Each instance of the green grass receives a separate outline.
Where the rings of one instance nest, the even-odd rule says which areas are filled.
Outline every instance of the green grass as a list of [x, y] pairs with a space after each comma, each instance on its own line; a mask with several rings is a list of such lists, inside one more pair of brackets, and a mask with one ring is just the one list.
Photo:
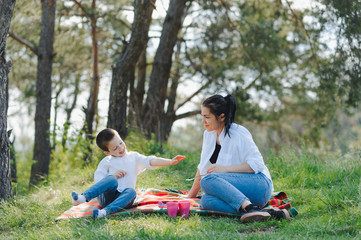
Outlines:
[[[70, 192], [76, 190], [80, 192], [89, 187], [92, 183], [93, 173], [98, 161], [93, 162], [88, 165], [73, 159], [74, 154], [63, 151], [59, 151], [54, 155], [50, 175], [40, 187], [29, 192], [27, 186], [30, 168], [30, 163], [25, 161], [19, 162], [18, 170], [19, 182], [16, 187], [17, 194], [12, 201], [1, 203], [0, 212], [0, 239], [160, 239], [298, 239], [361, 239], [361, 181], [361, 175], [360, 152], [340, 157], [333, 154], [318, 153], [314, 150], [295, 150], [289, 149], [277, 154], [268, 153], [265, 157], [273, 179], [276, 191], [284, 191], [288, 193], [291, 204], [298, 210], [299, 215], [290, 222], [283, 222], [273, 221], [245, 224], [241, 223], [238, 218], [231, 217], [203, 216], [192, 214], [186, 219], [178, 217], [173, 220], [164, 214], [136, 214], [129, 216], [113, 216], [97, 220], [89, 218], [54, 221], [58, 216], [66, 210], [71, 207]], [[127, 143], [129, 148], [149, 154], [155, 153], [159, 156], [171, 157], [177, 154], [184, 154], [188, 158], [176, 166], [162, 167], [152, 171], [148, 170], [138, 177], [137, 188], [158, 188], [167, 187], [186, 190], [190, 189], [192, 183], [184, 180], [194, 176], [199, 159], [199, 152], [191, 152], [171, 150], [167, 147], [163, 148], [154, 143], [145, 144], [141, 147]], [[103, 156], [99, 151], [92, 158], [99, 159]]]

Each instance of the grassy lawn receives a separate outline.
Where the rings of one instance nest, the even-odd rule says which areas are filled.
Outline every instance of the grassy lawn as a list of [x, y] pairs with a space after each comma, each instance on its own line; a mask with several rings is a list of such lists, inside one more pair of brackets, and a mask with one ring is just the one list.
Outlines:
[[[360, 152], [342, 156], [337, 155], [317, 154], [308, 150], [286, 150], [276, 155], [270, 153], [265, 156], [269, 168], [274, 181], [275, 191], [284, 191], [288, 194], [291, 204], [298, 210], [299, 215], [290, 222], [284, 221], [280, 222], [272, 220], [267, 222], [242, 224], [237, 217], [201, 216], [193, 213], [186, 219], [178, 217], [173, 219], [164, 214], [137, 214], [130, 216], [112, 216], [97, 220], [89, 218], [54, 221], [57, 217], [71, 206], [70, 195], [71, 191], [75, 190], [79, 192], [83, 191], [93, 183], [93, 174], [97, 161], [84, 167], [82, 163], [73, 161], [77, 157], [69, 153], [59, 152], [54, 157], [49, 178], [42, 186], [29, 192], [26, 188], [29, 177], [30, 163], [24, 162], [19, 162], [18, 170], [19, 182], [16, 188], [18, 192], [12, 201], [0, 205], [0, 239], [157, 239], [340, 239], [361, 239], [361, 182], [361, 173]], [[147, 153], [154, 152], [159, 156], [170, 157], [181, 153], [188, 157], [177, 166], [162, 167], [152, 171], [148, 170], [138, 177], [137, 188], [172, 188], [186, 190], [190, 189], [192, 183], [184, 180], [194, 176], [199, 159], [199, 153], [184, 152], [166, 149], [160, 150], [156, 148], [145, 146], [146, 149], [133, 149]]]

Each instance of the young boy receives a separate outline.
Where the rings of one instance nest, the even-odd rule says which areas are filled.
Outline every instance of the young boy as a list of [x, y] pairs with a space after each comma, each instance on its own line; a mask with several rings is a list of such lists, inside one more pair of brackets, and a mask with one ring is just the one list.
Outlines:
[[126, 146], [125, 144], [115, 129], [106, 128], [97, 135], [96, 142], [98, 147], [102, 149], [107, 156], [99, 164], [94, 174], [94, 178], [95, 184], [79, 196], [75, 191], [71, 193], [73, 205], [77, 205], [91, 200], [92, 198], [97, 197], [102, 210], [96, 209], [93, 212], [93, 218], [100, 218], [113, 213], [117, 211], [131, 207], [136, 197], [135, 184], [136, 186], [137, 175], [144, 171], [146, 169], [154, 169], [154, 167], [159, 166], [175, 165], [185, 158], [184, 156], [177, 156], [172, 159], [166, 159], [153, 156], [149, 156], [147, 157], [136, 152], [127, 152]]

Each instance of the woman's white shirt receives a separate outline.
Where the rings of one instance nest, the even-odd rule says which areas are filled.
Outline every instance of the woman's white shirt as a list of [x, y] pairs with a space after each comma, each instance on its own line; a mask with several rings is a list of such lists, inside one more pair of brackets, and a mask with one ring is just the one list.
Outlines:
[[94, 174], [94, 179], [95, 183], [98, 182], [104, 178], [109, 175], [113, 175], [117, 170], [123, 170], [127, 173], [124, 176], [118, 179], [118, 186], [117, 191], [121, 192], [126, 188], [131, 188], [135, 189], [136, 182], [137, 178], [137, 175], [147, 169], [155, 169], [150, 164], [151, 159], [155, 158], [155, 156], [145, 156], [136, 152], [127, 152], [123, 157], [119, 157], [109, 156], [105, 157], [98, 165], [97, 169]]
[[[229, 132], [230, 136], [225, 134], [225, 127], [219, 136], [219, 142], [221, 146], [221, 149], [218, 156], [216, 164], [223, 166], [240, 165], [238, 164], [247, 163], [252, 168], [255, 173], [262, 173], [268, 178], [272, 181], [269, 171], [265, 164], [262, 156], [258, 148], [253, 140], [251, 133], [244, 127], [238, 124], [232, 123]], [[211, 165], [210, 159], [215, 149], [217, 137], [216, 131], [205, 131], [203, 135], [203, 143], [201, 156], [201, 160], [198, 166], [201, 175], [207, 174], [207, 170]]]

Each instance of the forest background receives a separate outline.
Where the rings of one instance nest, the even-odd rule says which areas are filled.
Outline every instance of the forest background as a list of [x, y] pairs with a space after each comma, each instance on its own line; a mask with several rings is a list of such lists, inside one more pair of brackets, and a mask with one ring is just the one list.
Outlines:
[[[39, 57], [39, 45], [40, 31], [43, 27], [41, 5], [36, 1], [24, 1], [16, 4], [7, 41], [7, 57], [13, 64], [9, 77], [9, 98], [8, 129], [13, 129], [13, 140], [15, 148], [20, 152], [34, 151], [33, 158], [41, 165], [49, 165], [51, 151], [56, 151], [59, 141], [62, 148], [69, 146], [68, 137], [85, 133], [88, 139], [92, 139], [97, 130], [106, 126], [115, 127], [125, 138], [129, 130], [139, 131], [149, 138], [153, 135], [160, 143], [167, 141], [178, 147], [196, 150], [200, 148], [202, 130], [199, 117], [189, 118], [199, 113], [199, 104], [204, 97], [217, 93], [234, 95], [238, 104], [236, 121], [250, 128], [262, 150], [279, 148], [285, 144], [299, 145], [309, 143], [345, 153], [353, 149], [360, 135], [360, 116], [359, 111], [360, 93], [360, 45], [359, 6], [357, 2], [327, 1], [294, 2], [286, 1], [169, 1], [157, 1], [145, 6], [129, 1], [74, 1], [58, 1], [53, 14], [54, 26], [53, 49], [50, 55], [51, 65], [44, 76]], [[32, 171], [33, 183], [38, 182], [36, 175], [47, 176], [47, 168], [35, 167]], [[134, 18], [138, 11], [148, 11], [146, 15], [138, 14], [141, 29]], [[174, 122], [178, 128], [172, 127]]]
[[[233, 94], [237, 102], [236, 122], [249, 128], [267, 161], [270, 152], [278, 152], [288, 145], [297, 149], [314, 148], [323, 153], [332, 152], [337, 155], [360, 154], [361, 117], [359, 104], [361, 96], [360, 55], [361, 11], [359, 1], [323, 0], [304, 2], [255, 0], [247, 1], [190, 1], [186, 0], [156, 1], [57, 1], [10, 0], [1, 2], [1, 16], [9, 19], [9, 12], [13, 12], [9, 26], [2, 25], [1, 64], [1, 104], [1, 167], [1, 198], [8, 199], [14, 194], [29, 194], [27, 188], [46, 183], [50, 164], [56, 162], [66, 154], [83, 167], [91, 166], [97, 161], [93, 139], [97, 132], [107, 126], [117, 129], [131, 146], [145, 143], [137, 138], [141, 136], [151, 141], [150, 150], [145, 147], [139, 150], [162, 154], [167, 147], [198, 152], [201, 146], [203, 129], [200, 123], [199, 108], [202, 99], [216, 93]], [[25, 165], [32, 173], [17, 172], [17, 167]], [[29, 182], [19, 182], [19, 174], [28, 177]], [[2, 68], [11, 62], [12, 68]], [[11, 129], [10, 139], [5, 132]]]

